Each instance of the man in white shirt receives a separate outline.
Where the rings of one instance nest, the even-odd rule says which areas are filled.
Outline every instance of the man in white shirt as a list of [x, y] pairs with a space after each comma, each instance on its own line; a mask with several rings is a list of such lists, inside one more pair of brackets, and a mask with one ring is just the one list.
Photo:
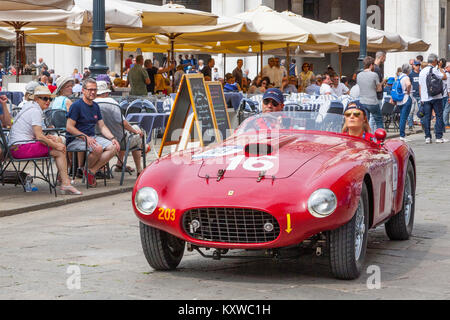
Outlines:
[[274, 79], [271, 78], [271, 80], [274, 84], [275, 87], [280, 88], [281, 88], [283, 80], [283, 78], [287, 77], [287, 72], [283, 65], [281, 67], [279, 58], [274, 58], [274, 66], [273, 71], [274, 75]]
[[332, 77], [332, 82], [331, 87], [332, 93], [339, 97], [343, 95], [348, 95], [350, 91], [346, 85], [340, 82], [339, 76], [336, 74], [335, 73]]
[[267, 77], [269, 78], [271, 83], [273, 84], [274, 82], [275, 75], [274, 71], [275, 67], [275, 59], [272, 57], [268, 59], [268, 65], [264, 66], [262, 70], [262, 74], [261, 76], [262, 78]]
[[419, 84], [421, 100], [424, 110], [423, 124], [425, 133], [425, 143], [429, 144], [432, 142], [430, 129], [431, 125], [431, 119], [432, 111], [434, 110], [436, 117], [435, 129], [436, 143], [444, 143], [443, 135], [444, 127], [443, 116], [442, 93], [431, 97], [428, 95], [427, 84], [427, 75], [431, 72], [444, 81], [448, 79], [444, 72], [437, 67], [438, 63], [438, 59], [437, 55], [432, 53], [428, 57], [428, 63], [429, 65], [422, 70], [419, 75]]
[[324, 74], [324, 78], [322, 82], [322, 84], [320, 88], [320, 94], [323, 95], [330, 95], [332, 94], [332, 90], [330, 85], [332, 82], [329, 74]]

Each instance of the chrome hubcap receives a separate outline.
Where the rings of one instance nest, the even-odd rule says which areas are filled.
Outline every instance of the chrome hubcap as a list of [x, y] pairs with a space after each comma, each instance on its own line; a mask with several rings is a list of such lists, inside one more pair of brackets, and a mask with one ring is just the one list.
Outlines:
[[411, 189], [411, 184], [409, 176], [408, 176], [405, 182], [405, 186], [404, 203], [404, 213], [405, 221], [406, 225], [410, 225], [409, 224], [411, 217], [413, 201], [414, 201]]
[[361, 254], [363, 247], [365, 230], [364, 211], [364, 205], [362, 199], [363, 198], [360, 198], [357, 211], [356, 213], [355, 230], [355, 259], [358, 260]]

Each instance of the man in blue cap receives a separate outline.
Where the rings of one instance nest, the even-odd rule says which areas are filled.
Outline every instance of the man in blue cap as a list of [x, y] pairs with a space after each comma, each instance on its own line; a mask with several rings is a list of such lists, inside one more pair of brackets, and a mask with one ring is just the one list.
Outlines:
[[269, 112], [278, 112], [283, 111], [284, 103], [284, 97], [282, 92], [277, 88], [271, 88], [267, 89], [263, 96], [262, 112], [264, 113]]

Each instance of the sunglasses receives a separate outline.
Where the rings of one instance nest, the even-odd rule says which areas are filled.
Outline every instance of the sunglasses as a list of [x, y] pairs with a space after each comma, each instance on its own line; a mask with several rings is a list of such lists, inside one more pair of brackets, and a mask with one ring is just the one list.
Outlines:
[[347, 111], [349, 112], [345, 112], [344, 115], [344, 116], [348, 118], [352, 116], [353, 114], [355, 117], [359, 117], [360, 116], [362, 112], [360, 111]]
[[53, 98], [47, 97], [37, 97], [40, 99], [44, 101], [44, 102], [48, 102], [48, 101], [52, 102], [53, 100]]
[[263, 103], [266, 105], [270, 103], [275, 107], [276, 107], [280, 104], [279, 103], [272, 99], [267, 98], [263, 100]]

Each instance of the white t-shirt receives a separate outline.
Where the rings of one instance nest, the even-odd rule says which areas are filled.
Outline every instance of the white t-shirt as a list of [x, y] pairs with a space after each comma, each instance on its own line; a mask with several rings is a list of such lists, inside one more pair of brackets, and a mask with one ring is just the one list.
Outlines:
[[333, 93], [331, 88], [330, 85], [323, 83], [322, 84], [320, 90], [320, 94], [322, 95], [327, 94], [331, 94]]
[[9, 139], [9, 146], [16, 144], [25, 144], [31, 142], [22, 142], [14, 143], [18, 141], [31, 140], [37, 139], [34, 134], [33, 126], [39, 126], [43, 128], [45, 127], [43, 120], [43, 111], [37, 103], [33, 101], [29, 101], [25, 103], [23, 108], [15, 118], [10, 132]]
[[347, 94], [349, 91], [348, 87], [344, 84], [340, 82], [339, 82], [337, 87], [331, 86], [332, 93], [339, 97], [340, 96]]
[[[441, 94], [431, 97], [428, 96], [426, 81], [426, 78], [432, 66], [427, 66], [420, 72], [419, 77], [419, 81], [420, 91], [421, 101], [424, 102], [430, 101], [436, 99], [441, 99], [443, 98], [442, 94]], [[433, 67], [433, 71], [432, 71], [438, 78], [442, 79], [443, 75], [438, 69]]]
[[357, 84], [355, 85], [354, 85], [350, 91], [350, 95], [351, 97], [357, 99], [355, 98], [359, 98], [360, 94], [360, 89], [358, 84]]

